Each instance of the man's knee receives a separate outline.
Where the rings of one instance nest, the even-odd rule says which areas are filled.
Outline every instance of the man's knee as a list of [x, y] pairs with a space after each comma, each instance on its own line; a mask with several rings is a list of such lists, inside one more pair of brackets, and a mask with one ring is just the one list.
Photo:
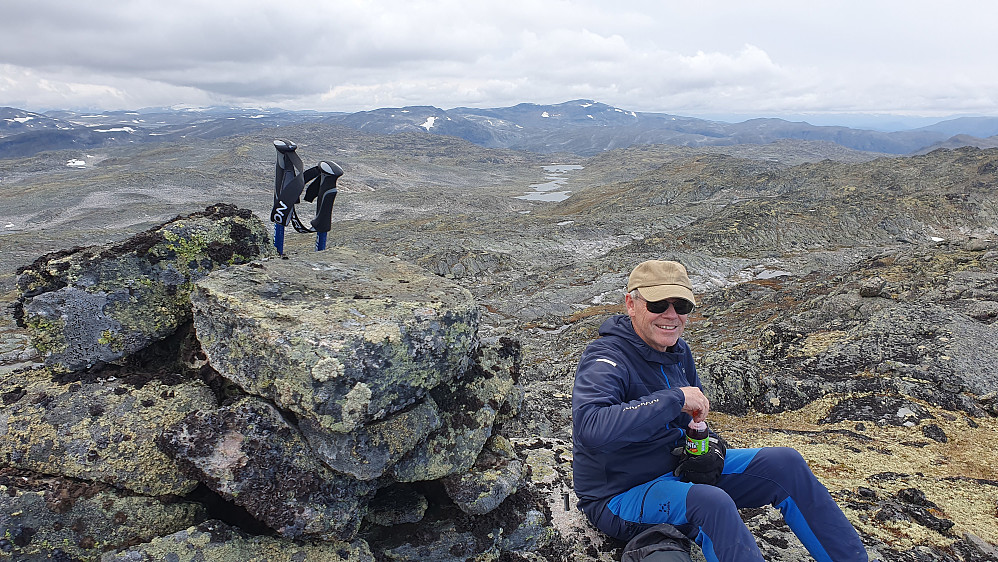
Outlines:
[[757, 457], [759, 461], [758, 468], [750, 471], [763, 474], [778, 481], [790, 479], [792, 481], [802, 477], [813, 477], [812, 471], [804, 458], [796, 449], [788, 447], [768, 447], [761, 450]]
[[798, 466], [802, 465], [807, 466], [806, 460], [803, 457], [796, 449], [789, 447], [772, 447], [767, 448], [774, 457], [774, 463], [783, 466]]
[[737, 506], [731, 497], [723, 489], [709, 485], [695, 485], [690, 488], [687, 499], [687, 507], [688, 511], [692, 506], [698, 506], [703, 508], [707, 511], [737, 513]]

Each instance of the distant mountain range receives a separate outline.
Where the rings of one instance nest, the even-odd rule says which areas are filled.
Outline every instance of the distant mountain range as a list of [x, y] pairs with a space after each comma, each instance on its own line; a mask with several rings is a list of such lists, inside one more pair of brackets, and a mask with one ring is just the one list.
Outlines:
[[484, 147], [523, 150], [541, 153], [567, 152], [589, 157], [606, 150], [636, 145], [661, 144], [695, 147], [743, 144], [766, 144], [783, 139], [833, 142], [851, 149], [886, 154], [918, 154], [937, 149], [972, 145], [985, 148], [998, 146], [998, 117], [964, 117], [904, 131], [887, 132], [836, 126], [820, 126], [772, 118], [761, 118], [732, 123], [666, 114], [631, 111], [588, 100], [576, 100], [554, 105], [520, 104], [511, 107], [486, 109], [458, 108], [446, 110], [430, 106], [387, 108], [351, 113], [223, 108], [161, 108], [88, 114], [70, 111], [30, 112], [13, 108], [0, 108], [0, 158], [24, 157], [51, 150], [88, 149], [110, 145], [221, 138], [290, 124], [320, 122], [340, 125], [371, 133], [420, 132], [458, 137]]

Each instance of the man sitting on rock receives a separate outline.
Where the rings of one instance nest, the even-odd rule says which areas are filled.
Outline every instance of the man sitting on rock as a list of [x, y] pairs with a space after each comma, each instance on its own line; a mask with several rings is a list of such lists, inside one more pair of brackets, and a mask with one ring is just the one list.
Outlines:
[[626, 542], [656, 525], [670, 524], [700, 545], [707, 561], [743, 562], [764, 560], [752, 535], [739, 516], [738, 509], [771, 505], [776, 507], [816, 561], [868, 561], [867, 554], [856, 531], [796, 450], [783, 447], [727, 449], [724, 441], [712, 433], [707, 453], [695, 456], [685, 452], [685, 430], [692, 421], [704, 421], [711, 407], [701, 388], [689, 346], [681, 337], [695, 302], [687, 270], [678, 262], [653, 260], [641, 263], [630, 273], [625, 300], [627, 314], [610, 317], [599, 328], [600, 338], [589, 345], [579, 361], [573, 392], [574, 485], [580, 507], [592, 524], [609, 535]]

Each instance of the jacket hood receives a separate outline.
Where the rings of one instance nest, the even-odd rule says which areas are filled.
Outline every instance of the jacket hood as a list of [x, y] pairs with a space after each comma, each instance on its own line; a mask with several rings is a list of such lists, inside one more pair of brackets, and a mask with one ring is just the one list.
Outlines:
[[604, 337], [615, 337], [622, 338], [634, 347], [644, 360], [664, 364], [672, 364], [679, 363], [686, 355], [688, 348], [687, 343], [681, 337], [669, 351], [659, 351], [651, 347], [638, 336], [632, 325], [631, 318], [625, 314], [620, 314], [606, 319], [599, 328], [599, 334]]

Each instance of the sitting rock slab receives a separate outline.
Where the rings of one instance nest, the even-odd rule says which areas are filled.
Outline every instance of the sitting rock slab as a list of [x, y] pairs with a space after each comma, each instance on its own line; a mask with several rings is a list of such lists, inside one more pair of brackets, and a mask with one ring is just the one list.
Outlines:
[[103, 552], [113, 551], [187, 528], [205, 519], [205, 509], [199, 504], [188, 502], [165, 503], [151, 497], [127, 495], [109, 486], [47, 476], [8, 468], [0, 470], [0, 537], [8, 537], [15, 560], [97, 560]]
[[431, 389], [466, 372], [477, 340], [479, 312], [469, 291], [402, 260], [345, 249], [334, 248], [294, 259], [272, 259], [219, 271], [198, 282], [191, 296], [196, 334], [212, 367], [251, 394], [261, 396], [328, 431], [344, 433], [417, 403]]
[[172, 457], [191, 475], [225, 498], [243, 507], [254, 517], [287, 538], [311, 537], [326, 540], [349, 540], [353, 538], [366, 511], [366, 504], [375, 489], [372, 484], [335, 473], [313, 458], [306, 442], [297, 429], [290, 425], [273, 405], [256, 397], [246, 397], [229, 406], [193, 413], [164, 431], [159, 441], [161, 448]]
[[243, 263], [274, 252], [263, 223], [250, 212], [230, 205], [215, 205], [202, 212], [178, 218], [132, 237], [117, 245], [78, 248], [45, 255], [19, 271], [17, 284], [21, 294], [16, 315], [22, 325], [28, 329], [35, 347], [43, 354], [47, 365], [73, 371], [85, 369], [103, 362], [112, 363], [174, 333], [180, 325], [190, 320], [189, 294], [193, 282], [212, 271], [230, 264]]
[[253, 536], [217, 520], [210, 520], [201, 524], [104, 557], [101, 562], [148, 562], [202, 560], [221, 562], [371, 562], [375, 560], [366, 542], [357, 540], [348, 543], [339, 541], [317, 542], [304, 542], [265, 536]]
[[171, 494], [182, 495], [194, 489], [198, 482], [184, 475], [175, 462], [158, 450], [155, 440], [164, 426], [177, 422], [192, 411], [216, 407], [215, 396], [208, 387], [199, 381], [186, 381], [172, 386], [153, 379], [136, 388], [122, 380], [100, 380], [92, 382], [67, 382], [53, 381], [52, 373], [45, 368], [31, 371], [0, 375], [0, 388], [4, 389], [0, 406], [0, 466], [10, 466], [38, 472], [101, 482], [142, 494], [156, 496]]

